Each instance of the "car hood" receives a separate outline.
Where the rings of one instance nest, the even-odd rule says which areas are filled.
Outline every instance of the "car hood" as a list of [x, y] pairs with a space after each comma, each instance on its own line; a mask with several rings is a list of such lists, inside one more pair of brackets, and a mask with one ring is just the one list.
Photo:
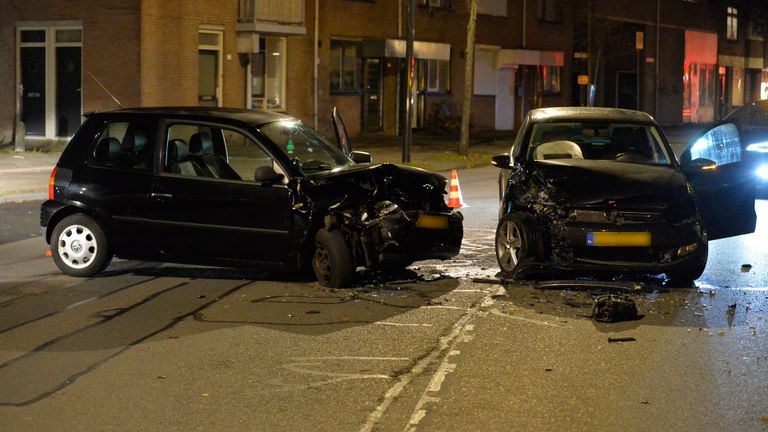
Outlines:
[[441, 211], [447, 211], [443, 198], [446, 182], [446, 178], [441, 175], [417, 168], [384, 163], [386, 164], [356, 164], [321, 173], [308, 177], [312, 186], [312, 194], [316, 202], [326, 202], [330, 204], [341, 199], [360, 203], [381, 200], [390, 200], [407, 209], [419, 209]]
[[565, 204], [571, 207], [586, 206], [605, 202], [607, 200], [614, 200], [619, 203], [646, 203], [667, 204], [677, 200], [686, 199], [688, 195], [687, 182], [683, 174], [673, 166], [628, 163], [612, 161], [571, 159], [564, 160], [539, 161], [535, 163], [543, 175], [556, 190]]

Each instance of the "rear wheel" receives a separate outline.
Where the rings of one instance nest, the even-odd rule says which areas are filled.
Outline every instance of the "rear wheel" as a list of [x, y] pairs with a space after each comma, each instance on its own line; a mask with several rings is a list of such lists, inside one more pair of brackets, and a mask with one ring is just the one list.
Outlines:
[[102, 228], [93, 218], [82, 214], [75, 214], [65, 218], [58, 223], [53, 231], [51, 239], [51, 250], [54, 261], [63, 273], [71, 276], [82, 277], [89, 277], [105, 269], [112, 257], [106, 237]]
[[328, 231], [325, 229], [320, 229], [315, 236], [315, 249], [312, 260], [312, 265], [315, 275], [322, 286], [337, 288], [347, 287], [351, 286], [354, 273], [354, 268], [350, 251], [340, 231], [336, 230]]
[[535, 258], [539, 258], [543, 253], [543, 245], [540, 232], [532, 228], [531, 224], [524, 214], [520, 213], [511, 213], [504, 216], [497, 227], [495, 245], [497, 261], [503, 274], [508, 275], [514, 274], [521, 262], [530, 261]]
[[701, 249], [697, 252], [698, 256], [695, 259], [666, 272], [671, 284], [675, 286], [683, 286], [687, 287], [692, 285], [694, 281], [701, 277], [706, 267], [708, 256], [708, 242], [703, 242]]

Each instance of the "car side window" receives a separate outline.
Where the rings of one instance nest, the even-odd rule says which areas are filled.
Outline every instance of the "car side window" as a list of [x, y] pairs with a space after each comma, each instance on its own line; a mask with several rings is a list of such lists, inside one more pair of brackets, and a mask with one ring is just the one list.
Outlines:
[[186, 176], [214, 178], [228, 180], [254, 181], [256, 169], [262, 166], [270, 166], [279, 174], [285, 174], [282, 170], [258, 143], [240, 131], [205, 124], [177, 123], [169, 126], [166, 133], [164, 172]]
[[283, 176], [283, 183], [286, 178], [285, 171], [260, 144], [250, 137], [236, 130], [224, 129], [223, 134], [224, 141], [229, 154], [229, 162], [233, 169], [240, 175], [243, 180], [254, 181], [258, 168], [267, 167], [272, 168], [276, 174]]
[[703, 159], [711, 160], [718, 165], [724, 165], [741, 161], [743, 156], [739, 132], [734, 124], [728, 123], [719, 126], [709, 131], [692, 145], [690, 149], [690, 160]]
[[102, 129], [96, 139], [94, 149], [90, 157], [90, 163], [97, 166], [116, 168], [140, 171], [152, 171], [154, 155], [154, 129], [151, 124], [139, 121], [108, 121]]

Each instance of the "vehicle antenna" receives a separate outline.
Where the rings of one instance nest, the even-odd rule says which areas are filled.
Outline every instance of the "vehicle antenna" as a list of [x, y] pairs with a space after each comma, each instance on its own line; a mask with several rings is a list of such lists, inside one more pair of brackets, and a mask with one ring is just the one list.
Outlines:
[[115, 102], [120, 108], [125, 108], [120, 102], [96, 77], [90, 72], [88, 72], [88, 73], [97, 83]]

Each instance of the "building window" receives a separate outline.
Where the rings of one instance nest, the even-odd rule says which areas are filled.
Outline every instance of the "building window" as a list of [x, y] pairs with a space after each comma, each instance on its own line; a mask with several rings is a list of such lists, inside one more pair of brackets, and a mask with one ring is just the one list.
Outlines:
[[450, 62], [446, 60], [427, 60], [427, 93], [448, 93], [450, 90]]
[[738, 12], [737, 8], [733, 7], [727, 7], [727, 32], [726, 36], [728, 40], [738, 40]]
[[560, 86], [561, 76], [561, 67], [557, 66], [539, 66], [539, 74], [542, 84], [542, 91], [544, 95], [559, 95], [561, 92]]
[[552, 22], [558, 22], [561, 20], [560, 13], [559, 0], [538, 0], [538, 17], [540, 20]]
[[709, 64], [689, 62], [685, 62], [683, 72], [683, 122], [686, 123], [690, 122], [697, 123], [714, 121], [714, 109], [716, 94], [716, 85], [717, 79], [715, 65]]
[[251, 100], [252, 108], [257, 108], [275, 110], [285, 110], [285, 83], [286, 37], [259, 37], [259, 52], [252, 55], [251, 67]]
[[355, 93], [359, 92], [360, 71], [359, 64], [359, 46], [358, 42], [352, 41], [332, 40], [331, 43], [330, 70], [331, 70], [330, 81], [331, 93]]
[[418, 5], [420, 6], [424, 6], [442, 8], [450, 8], [451, 4], [450, 0], [418, 0]]

